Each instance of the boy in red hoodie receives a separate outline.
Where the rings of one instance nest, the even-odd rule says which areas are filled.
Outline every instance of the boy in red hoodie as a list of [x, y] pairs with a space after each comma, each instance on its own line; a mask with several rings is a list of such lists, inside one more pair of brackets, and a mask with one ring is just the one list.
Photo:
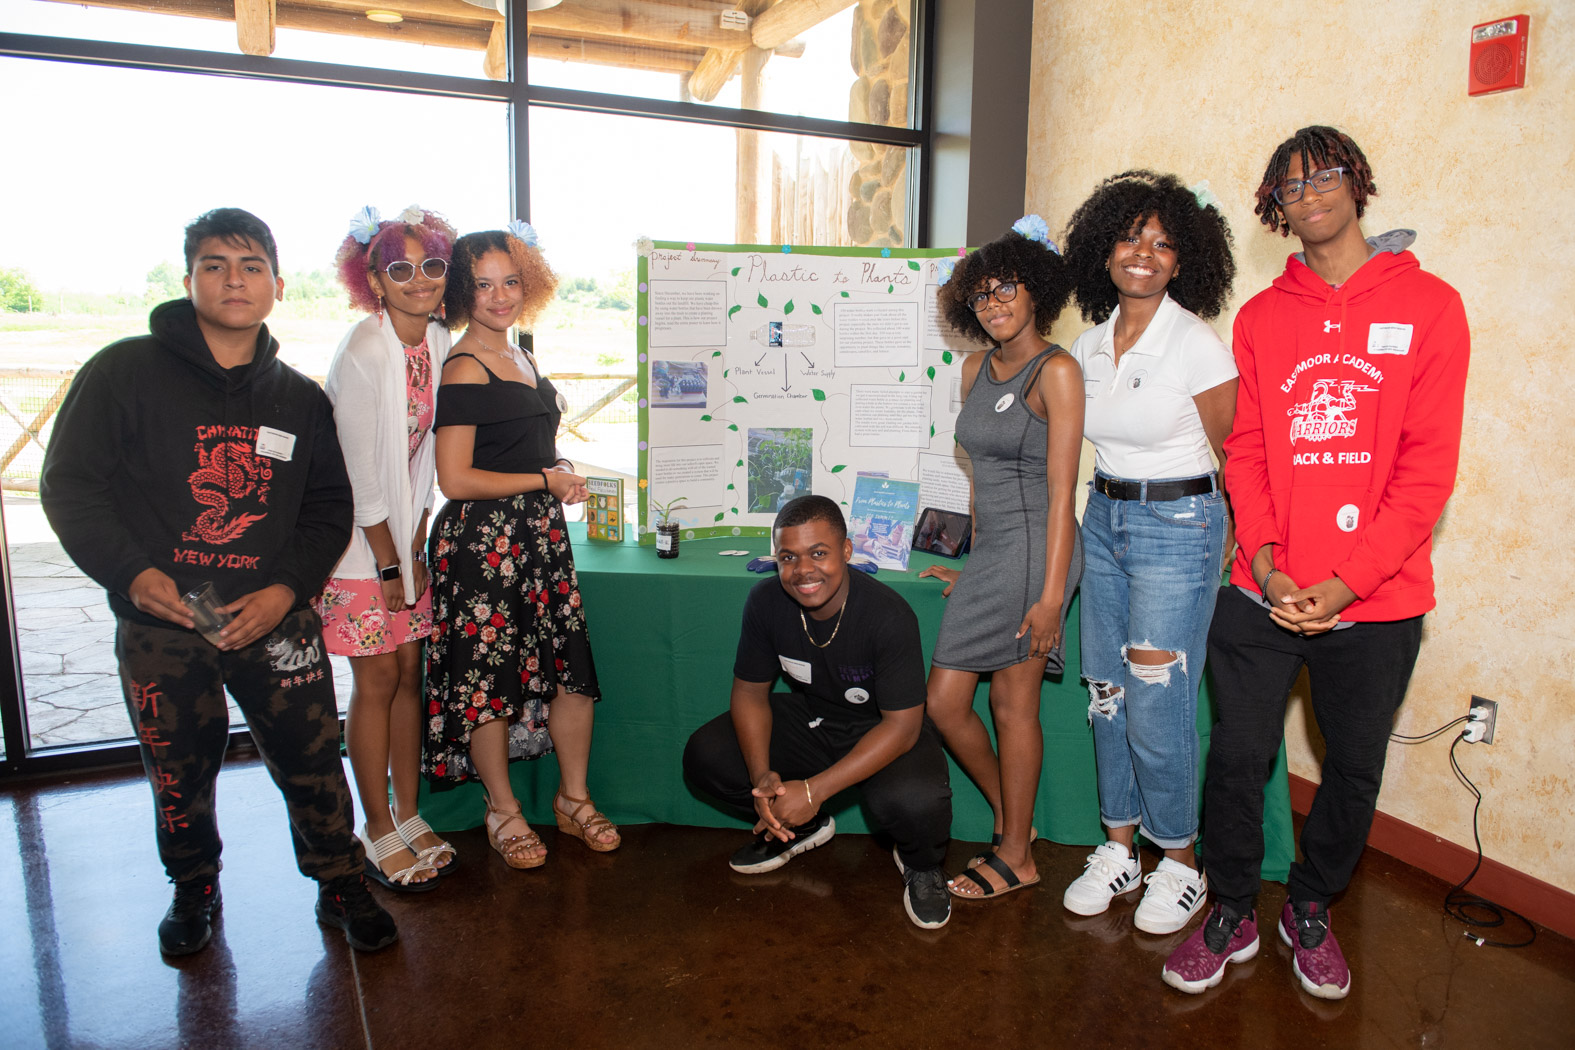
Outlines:
[[1346, 887], [1371, 829], [1390, 731], [1418, 655], [1423, 615], [1434, 607], [1430, 536], [1455, 483], [1470, 339], [1461, 299], [1455, 289], [1418, 267], [1408, 230], [1365, 239], [1359, 224], [1367, 199], [1377, 193], [1367, 159], [1348, 135], [1326, 126], [1303, 128], [1276, 149], [1258, 189], [1256, 211], [1265, 225], [1303, 243], [1272, 286], [1244, 305], [1234, 324], [1234, 352], [1241, 379], [1225, 471], [1240, 546], [1211, 624], [1208, 655], [1216, 713], [1205, 783], [1205, 869], [1216, 900], [1203, 925], [1166, 960], [1164, 981], [1193, 994], [1220, 983], [1227, 963], [1246, 961], [1259, 950], [1255, 909], [1262, 856], [1262, 793], [1283, 738], [1285, 702], [1302, 667], [1308, 668], [1313, 709], [1326, 743], [1321, 782], [1301, 835], [1302, 860], [1293, 865], [1278, 934], [1293, 949], [1295, 973], [1303, 989], [1320, 998], [1340, 999], [1350, 991], [1351, 973], [1330, 926], [1328, 903]]

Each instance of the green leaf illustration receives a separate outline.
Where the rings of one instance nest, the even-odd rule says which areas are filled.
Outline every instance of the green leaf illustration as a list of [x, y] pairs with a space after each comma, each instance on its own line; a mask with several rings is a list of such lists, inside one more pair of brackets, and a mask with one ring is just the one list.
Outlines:
[[811, 308], [812, 312], [816, 315], [822, 315], [823, 313], [822, 308], [815, 304], [811, 304]]
[[744, 459], [739, 459], [735, 465], [738, 467], [744, 466]]
[[738, 514], [739, 512], [738, 510], [735, 506], [734, 508], [730, 508], [730, 512], [734, 514]]
[[767, 308], [769, 305], [768, 301], [763, 294], [757, 294], [757, 304], [762, 308]]
[[908, 268], [914, 271], [920, 270], [920, 265], [917, 261], [909, 259], [907, 263]]
[[732, 400], [733, 403], [746, 404], [748, 399], [741, 395], [735, 395]]
[[729, 483], [726, 487], [727, 490], [735, 490], [735, 484]]
[[739, 273], [742, 267], [734, 267], [731, 271], [731, 275], [736, 277]]
[[936, 370], [933, 366], [927, 367], [927, 374], [930, 379], [934, 380], [936, 374]]
[[894, 292], [894, 284], [889, 284], [887, 290], [889, 295]]
[[709, 414], [705, 414], [700, 417], [700, 421], [712, 421], [713, 417]]
[[845, 464], [838, 464], [830, 468], [830, 473], [836, 473], [840, 472], [844, 470], [846, 466]]
[[905, 382], [905, 371], [899, 373], [899, 382]]
[[840, 292], [840, 295], [845, 298], [849, 297], [849, 293], [845, 290]]
[[935, 427], [933, 422], [930, 427], [930, 435], [932, 439], [935, 434]]
[[953, 360], [953, 354], [949, 351], [942, 351], [942, 359], [944, 363], [951, 364]]
[[713, 521], [722, 521], [725, 517], [725, 513], [719, 513], [715, 515]]
[[712, 354], [713, 357], [718, 357], [722, 356], [722, 352], [719, 350], [714, 350]]
[[741, 310], [741, 303], [730, 308], [728, 312], [728, 318], [731, 319], [731, 317]]
[[812, 396], [814, 401], [821, 402], [826, 401], [826, 395], [823, 390], [816, 388], [812, 388]]
[[785, 315], [791, 314], [795, 308], [794, 302], [790, 299], [784, 306], [783, 311]]
[[[728, 429], [732, 431], [737, 432], [739, 428], [736, 424], [729, 424]], [[739, 465], [742, 465], [742, 461], [740, 461]]]

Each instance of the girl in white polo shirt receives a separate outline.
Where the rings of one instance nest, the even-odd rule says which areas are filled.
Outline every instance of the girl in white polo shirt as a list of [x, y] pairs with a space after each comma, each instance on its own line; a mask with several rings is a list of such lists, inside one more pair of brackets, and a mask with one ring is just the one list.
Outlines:
[[1195, 194], [1173, 176], [1134, 170], [1106, 179], [1076, 211], [1067, 232], [1067, 261], [1076, 281], [1074, 294], [1085, 320], [1099, 322], [1075, 341], [1071, 352], [1083, 370], [1086, 398], [1085, 435], [1096, 448], [1096, 469], [1082, 527], [1086, 558], [1081, 610], [1081, 668], [1089, 685], [1101, 815], [1109, 839], [1089, 856], [1086, 871], [1065, 890], [1064, 906], [1078, 915], [1100, 914], [1116, 896], [1138, 890], [1142, 870], [1133, 844], [1137, 829], [1165, 852], [1134, 915], [1137, 928], [1156, 935], [1180, 930], [1203, 905], [1208, 888], [1195, 856], [1200, 787], [1196, 705], [1205, 662], [1207, 633], [1230, 535], [1229, 512], [1211, 453], [1220, 460], [1234, 411], [1238, 373], [1231, 353], [1204, 319], [1217, 317], [1227, 300], [1235, 271], [1228, 225], [1205, 190]]

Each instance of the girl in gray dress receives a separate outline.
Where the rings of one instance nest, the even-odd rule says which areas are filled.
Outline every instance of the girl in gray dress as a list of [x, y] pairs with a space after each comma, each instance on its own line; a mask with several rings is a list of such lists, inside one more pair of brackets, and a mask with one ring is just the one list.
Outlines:
[[[1084, 419], [1083, 377], [1074, 359], [1044, 338], [1068, 298], [1072, 281], [1042, 219], [1028, 215], [1003, 237], [964, 257], [939, 292], [940, 306], [956, 329], [995, 347], [964, 361], [957, 439], [973, 461], [972, 504], [976, 534], [964, 572], [935, 566], [920, 573], [946, 580], [948, 599], [928, 681], [927, 710], [959, 764], [985, 795], [995, 815], [993, 848], [949, 884], [954, 895], [975, 900], [1036, 884], [1040, 879], [1030, 852], [1032, 812], [1041, 770], [1043, 743], [1039, 720], [1041, 684], [1046, 668], [1059, 672], [1067, 603], [1082, 571], [1074, 502]], [[990, 706], [999, 742], [999, 756], [972, 702], [980, 674], [991, 673]]]

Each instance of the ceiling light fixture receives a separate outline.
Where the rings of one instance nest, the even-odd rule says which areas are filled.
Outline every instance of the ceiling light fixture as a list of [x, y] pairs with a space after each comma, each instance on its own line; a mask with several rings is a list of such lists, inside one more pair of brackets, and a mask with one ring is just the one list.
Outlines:
[[371, 21], [384, 24], [396, 24], [403, 21], [403, 16], [400, 12], [384, 9], [370, 9], [365, 11], [365, 16]]

